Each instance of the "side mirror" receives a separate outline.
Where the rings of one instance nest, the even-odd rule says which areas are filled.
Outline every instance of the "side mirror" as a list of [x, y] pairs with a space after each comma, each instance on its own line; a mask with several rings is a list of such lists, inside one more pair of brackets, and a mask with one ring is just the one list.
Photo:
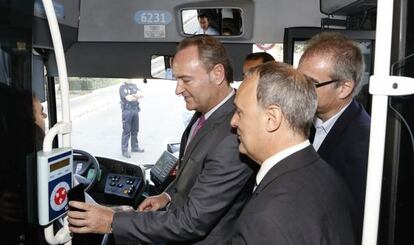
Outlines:
[[175, 80], [175, 78], [172, 72], [172, 63], [174, 56], [164, 55], [152, 55], [151, 58], [151, 76], [155, 78], [171, 80]]

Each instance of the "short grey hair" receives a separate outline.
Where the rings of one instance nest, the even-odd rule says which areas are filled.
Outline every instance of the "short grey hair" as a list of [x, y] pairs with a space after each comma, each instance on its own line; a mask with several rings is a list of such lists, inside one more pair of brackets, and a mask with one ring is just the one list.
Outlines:
[[[351, 40], [339, 33], [335, 32], [323, 32], [314, 36], [308, 41], [308, 45], [300, 59], [299, 64], [305, 60], [316, 56], [327, 57], [332, 63], [333, 67], [330, 72], [330, 76], [332, 79], [341, 81], [350, 80], [354, 81], [355, 85], [352, 93], [352, 97], [358, 94], [360, 89], [360, 82], [362, 78], [365, 67], [363, 56], [360, 47], [355, 41]], [[336, 87], [340, 85], [340, 83], [336, 83]]]
[[317, 98], [314, 81], [289, 65], [278, 62], [268, 62], [251, 69], [246, 73], [246, 77], [254, 74], [258, 74], [257, 97], [258, 104], [263, 108], [273, 105], [279, 106], [285, 118], [293, 132], [298, 133], [305, 137], [309, 137], [309, 131], [313, 121], [317, 106]]

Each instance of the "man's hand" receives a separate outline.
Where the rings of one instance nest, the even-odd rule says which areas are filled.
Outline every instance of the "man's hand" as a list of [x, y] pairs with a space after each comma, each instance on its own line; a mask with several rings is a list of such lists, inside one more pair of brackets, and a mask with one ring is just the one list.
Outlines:
[[141, 91], [137, 91], [136, 95], [135, 93], [134, 96], [136, 100], [138, 100], [142, 98], [143, 98], [143, 93]]
[[170, 199], [167, 194], [163, 193], [161, 194], [156, 196], [152, 196], [147, 198], [139, 205], [138, 210], [139, 211], [155, 211], [165, 207], [170, 201]]
[[136, 101], [137, 99], [136, 100], [135, 95], [127, 95], [126, 94], [125, 99], [130, 102], [132, 101]]
[[74, 233], [96, 233], [103, 234], [112, 232], [111, 226], [113, 218], [115, 212], [110, 208], [95, 204], [73, 201], [69, 202], [69, 204], [72, 207], [78, 209], [82, 211], [68, 211], [68, 220], [70, 224], [69, 230]]

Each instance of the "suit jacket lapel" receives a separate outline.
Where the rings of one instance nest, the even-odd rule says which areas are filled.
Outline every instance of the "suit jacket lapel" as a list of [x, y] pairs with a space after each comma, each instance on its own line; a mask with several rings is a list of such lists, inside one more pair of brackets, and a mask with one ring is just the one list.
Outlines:
[[182, 158], [184, 154], [187, 143], [191, 129], [194, 124], [201, 115], [201, 113], [197, 112], [195, 112], [192, 117], [183, 134], [181, 138], [180, 149], [179, 155], [179, 159], [183, 159]]
[[257, 187], [254, 194], [257, 195], [272, 182], [276, 180], [280, 176], [286, 173], [297, 170], [310, 164], [320, 159], [320, 156], [317, 154], [312, 145], [310, 145], [305, 148], [283, 159], [270, 169], [261, 182]]
[[[234, 95], [228, 100], [213, 113], [206, 121], [204, 125], [191, 140], [188, 144], [185, 150], [181, 159], [180, 167], [179, 167], [177, 175], [181, 173], [193, 151], [197, 148], [198, 144], [202, 142], [203, 138], [207, 136], [209, 132], [213, 130], [216, 126], [221, 124], [223, 120], [225, 120], [227, 115], [230, 113], [233, 113], [234, 109], [233, 103], [235, 95]], [[188, 135], [191, 129], [190, 124], [189, 127], [187, 134], [187, 138], [188, 140]], [[201, 112], [194, 121], [193, 125], [197, 119], [201, 116]], [[194, 116], [192, 120], [193, 122]], [[180, 151], [181, 153], [181, 148]]]
[[353, 100], [348, 107], [337, 120], [334, 125], [331, 129], [321, 145], [318, 151], [321, 154], [325, 153], [326, 151], [330, 151], [333, 145], [336, 145], [336, 141], [340, 138], [342, 134], [349, 124], [349, 122], [355, 118], [358, 114], [361, 109], [357, 102], [356, 102], [354, 98]]

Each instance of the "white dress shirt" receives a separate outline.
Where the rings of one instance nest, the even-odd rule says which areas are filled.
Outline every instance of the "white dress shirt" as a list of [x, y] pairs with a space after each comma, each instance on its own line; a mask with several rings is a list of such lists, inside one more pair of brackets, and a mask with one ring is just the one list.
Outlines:
[[314, 138], [313, 143], [312, 143], [315, 150], [318, 151], [320, 147], [327, 135], [334, 125], [337, 120], [342, 114], [352, 101], [351, 101], [343, 108], [337, 113], [326, 121], [324, 122], [319, 118], [315, 117], [313, 124], [314, 124], [315, 130], [315, 134]]
[[195, 30], [194, 35], [202, 34], [211, 35], [219, 35], [218, 31], [213, 28], [209, 26], [206, 31], [200, 27], [198, 27], [196, 31]]

